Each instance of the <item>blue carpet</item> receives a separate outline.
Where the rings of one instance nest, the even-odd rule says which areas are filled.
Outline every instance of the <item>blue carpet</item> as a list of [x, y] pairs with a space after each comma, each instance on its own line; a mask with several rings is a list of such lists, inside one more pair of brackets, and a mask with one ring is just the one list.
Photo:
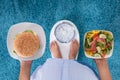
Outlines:
[[87, 31], [95, 29], [104, 29], [113, 32], [115, 44], [113, 53], [112, 57], [108, 59], [110, 71], [112, 75], [113, 80], [120, 80], [120, 46], [119, 48], [120, 42], [120, 0], [0, 0], [0, 80], [18, 80], [20, 66], [19, 65], [19, 61], [15, 60], [9, 56], [6, 45], [6, 40], [8, 29], [9, 29], [11, 25], [21, 22], [31, 22], [36, 23], [41, 25], [45, 31], [47, 39], [47, 44], [45, 52], [42, 58], [39, 59], [34, 61], [32, 66], [32, 70], [31, 73], [35, 70], [37, 66], [43, 64], [46, 60], [46, 59], [52, 57], [50, 56], [49, 43], [49, 39], [50, 31], [53, 25], [58, 21], [63, 19], [67, 19], [70, 20], [75, 23], [76, 27], [77, 26], [80, 33], [81, 41], [80, 42], [81, 47], [79, 52], [78, 61], [87, 63], [91, 66], [97, 71], [96, 68], [94, 61], [85, 57], [82, 45], [83, 45], [83, 41], [84, 33]]

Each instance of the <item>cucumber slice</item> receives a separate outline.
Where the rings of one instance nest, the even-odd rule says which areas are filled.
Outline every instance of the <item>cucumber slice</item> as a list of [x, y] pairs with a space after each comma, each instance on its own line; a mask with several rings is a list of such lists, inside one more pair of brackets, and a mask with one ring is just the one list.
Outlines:
[[101, 49], [98, 45], [96, 48], [98, 53], [101, 53]]
[[106, 39], [106, 35], [102, 34], [100, 34], [99, 37], [102, 38]]
[[92, 56], [94, 57], [101, 57], [101, 55], [97, 53]]

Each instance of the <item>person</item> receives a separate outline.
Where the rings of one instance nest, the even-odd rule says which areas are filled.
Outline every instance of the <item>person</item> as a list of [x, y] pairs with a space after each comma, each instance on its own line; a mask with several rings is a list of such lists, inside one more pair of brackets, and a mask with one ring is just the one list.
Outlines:
[[77, 61], [74, 60], [76, 56], [79, 49], [79, 42], [78, 44], [77, 40], [73, 40], [70, 45], [70, 47], [69, 60], [65, 59], [62, 59], [61, 53], [60, 52], [59, 47], [55, 41], [51, 42], [50, 47], [51, 54], [56, 58], [52, 58], [48, 59], [47, 60], [44, 64], [44, 65], [38, 67], [33, 73], [31, 77], [30, 76], [30, 72], [32, 61], [20, 61], [20, 71], [19, 80], [99, 80], [100, 77], [100, 80], [112, 80], [108, 66], [107, 59], [96, 59], [94, 60], [96, 64], [98, 71], [99, 75], [99, 79], [95, 74], [94, 71], [87, 66], [77, 62]]

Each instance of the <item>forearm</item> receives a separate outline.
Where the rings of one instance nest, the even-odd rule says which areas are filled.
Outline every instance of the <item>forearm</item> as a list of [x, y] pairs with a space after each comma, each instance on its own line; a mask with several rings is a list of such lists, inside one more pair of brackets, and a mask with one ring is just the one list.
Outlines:
[[102, 62], [102, 64], [97, 63], [96, 65], [97, 65], [98, 70], [100, 78], [100, 80], [112, 80], [109, 69], [107, 62], [107, 60], [106, 60]]
[[30, 76], [31, 64], [25, 64], [21, 63], [20, 66], [20, 71], [19, 80], [30, 80]]

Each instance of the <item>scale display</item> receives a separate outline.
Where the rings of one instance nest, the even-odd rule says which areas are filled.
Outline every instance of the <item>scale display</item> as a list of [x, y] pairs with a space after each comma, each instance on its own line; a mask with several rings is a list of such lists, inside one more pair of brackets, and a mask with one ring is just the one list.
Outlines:
[[56, 28], [54, 33], [57, 40], [62, 43], [67, 43], [71, 42], [74, 38], [75, 36], [75, 32], [74, 28], [71, 24], [67, 23], [64, 22], [64, 23], [59, 24]]

